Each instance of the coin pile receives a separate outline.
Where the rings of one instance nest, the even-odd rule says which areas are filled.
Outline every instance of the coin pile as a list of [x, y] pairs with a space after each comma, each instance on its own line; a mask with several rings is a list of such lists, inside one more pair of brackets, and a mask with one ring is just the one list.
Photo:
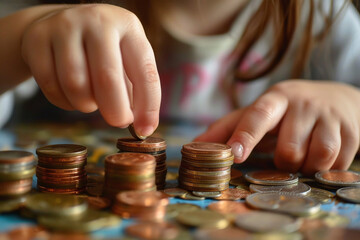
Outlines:
[[122, 138], [118, 139], [117, 144], [117, 148], [122, 152], [129, 152], [144, 153], [149, 154], [155, 157], [156, 161], [155, 175], [156, 181], [156, 186], [158, 190], [164, 189], [167, 171], [166, 160], [166, 143], [162, 138], [149, 137], [144, 140], [139, 140], [132, 138]]
[[107, 156], [105, 159], [105, 174], [104, 195], [110, 198], [114, 198], [116, 194], [122, 191], [136, 190], [141, 191], [147, 191], [156, 190], [155, 179], [154, 173], [156, 164], [155, 157], [149, 154], [137, 153], [126, 152], [122, 153], [119, 153]]
[[194, 195], [200, 195], [196, 192], [219, 192], [228, 189], [229, 185], [231, 169], [230, 170], [234, 157], [231, 151], [231, 147], [225, 144], [198, 142], [193, 142], [183, 146], [181, 151], [182, 155], [181, 164], [179, 170], [179, 186], [184, 189], [192, 191]]
[[166, 213], [166, 208], [169, 203], [169, 200], [166, 194], [158, 191], [143, 192], [135, 191], [126, 191], [118, 194], [116, 197], [112, 210], [115, 213], [119, 215], [123, 218], [134, 218], [143, 220], [154, 221], [159, 221], [163, 220]]
[[32, 186], [32, 179], [35, 172], [35, 166], [36, 162], [32, 153], [23, 151], [0, 151], [0, 196], [17, 196], [26, 193], [30, 191]]
[[55, 145], [50, 145], [38, 148], [36, 152], [38, 156], [38, 165], [36, 169], [37, 185], [38, 190], [42, 192], [49, 192], [61, 194], [78, 194], [84, 192], [86, 188], [87, 178], [85, 167], [87, 160], [87, 148], [81, 145], [69, 144], [57, 144]]

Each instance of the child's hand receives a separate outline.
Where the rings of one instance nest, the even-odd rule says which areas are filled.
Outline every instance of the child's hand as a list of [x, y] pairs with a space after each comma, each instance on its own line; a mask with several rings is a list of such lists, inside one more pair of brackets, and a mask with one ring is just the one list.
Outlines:
[[142, 25], [135, 15], [124, 9], [109, 5], [97, 5], [71, 5], [63, 9], [53, 12], [30, 24], [24, 32], [22, 40], [22, 54], [39, 86], [49, 101], [60, 108], [85, 112], [91, 112], [99, 109], [104, 118], [109, 124], [119, 127], [125, 127], [133, 122], [138, 133], [143, 136], [148, 136], [156, 129], [158, 122], [161, 94], [160, 83], [153, 51], [145, 35]]
[[267, 133], [276, 134], [277, 138], [275, 153], [275, 164], [280, 169], [294, 172], [301, 171], [306, 174], [312, 174], [320, 170], [333, 169], [347, 169], [351, 163], [359, 147], [360, 109], [360, 92], [355, 88], [342, 84], [331, 82], [287, 81], [273, 86], [248, 107], [233, 112], [216, 122], [203, 134], [195, 140], [200, 141], [226, 142], [231, 145], [236, 156], [235, 162], [240, 163], [246, 159], [254, 148]]

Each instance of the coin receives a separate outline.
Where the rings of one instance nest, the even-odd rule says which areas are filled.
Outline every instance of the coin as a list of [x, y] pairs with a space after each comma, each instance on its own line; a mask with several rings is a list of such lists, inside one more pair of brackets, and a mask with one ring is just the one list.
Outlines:
[[165, 193], [170, 196], [175, 197], [181, 197], [188, 193], [189, 192], [185, 190], [180, 188], [167, 188], [169, 189], [165, 189], [164, 192]]
[[33, 162], [34, 160], [34, 156], [32, 153], [24, 151], [19, 151], [9, 150], [7, 151], [0, 151], [0, 164], [7, 164], [26, 163]]
[[233, 201], [241, 199], [245, 199], [247, 196], [251, 194], [249, 191], [243, 189], [235, 188], [230, 188], [221, 192], [221, 196], [214, 199], [219, 200], [229, 200]]
[[254, 193], [250, 195], [246, 198], [246, 203], [255, 208], [260, 209], [279, 212], [286, 213], [293, 215], [300, 216], [304, 216], [313, 214], [317, 213], [320, 209], [320, 203], [313, 199], [303, 195], [290, 193], [267, 192], [265, 193]]
[[132, 138], [119, 138], [117, 142], [117, 147], [120, 151], [139, 152], [146, 152], [155, 153], [160, 152], [166, 150], [166, 144], [164, 140], [160, 138], [150, 137], [140, 141]]
[[320, 202], [321, 203], [328, 203], [332, 201], [335, 196], [336, 195], [331, 192], [323, 189], [317, 188], [312, 187], [310, 192], [308, 196]]
[[356, 172], [341, 170], [328, 170], [326, 171], [321, 171], [316, 173], [315, 175], [315, 179], [319, 182], [323, 184], [332, 186], [341, 187], [360, 186], [360, 174]]
[[301, 222], [299, 219], [283, 214], [267, 212], [257, 211], [253, 211], [251, 212], [245, 213], [237, 217], [235, 222], [238, 227], [254, 232], [274, 232], [278, 231], [287, 232], [295, 232], [300, 228]]
[[295, 193], [305, 195], [309, 194], [311, 190], [310, 186], [309, 186], [306, 184], [299, 182], [298, 183], [290, 185], [274, 186], [267, 186], [254, 184], [250, 184], [250, 186], [249, 187], [251, 192], [284, 192]]
[[53, 145], [50, 145], [41, 147], [36, 150], [36, 154], [40, 157], [58, 157], [58, 158], [62, 157], [66, 158], [71, 157], [83, 155], [87, 155], [87, 148], [83, 146], [74, 144], [57, 144]]
[[221, 196], [223, 194], [220, 192], [207, 192], [193, 191], [192, 194], [199, 197], [212, 198], [217, 198]]
[[229, 145], [216, 143], [204, 142], [193, 142], [183, 145], [183, 146], [182, 150], [187, 153], [204, 155], [208, 155], [212, 156], [214, 155], [229, 156], [233, 153], [231, 153], [231, 148]]
[[344, 187], [346, 188], [341, 188], [337, 190], [336, 195], [341, 198], [347, 201], [355, 203], [360, 203], [360, 187]]
[[86, 199], [90, 208], [98, 210], [104, 209], [108, 208], [111, 204], [111, 201], [109, 199], [102, 197], [95, 197], [87, 196]]
[[184, 203], [179, 203], [175, 204], [171, 204], [167, 206], [166, 211], [166, 216], [172, 218], [176, 217], [180, 212], [188, 211], [192, 211], [195, 210], [200, 209], [200, 207], [196, 205], [192, 204]]
[[229, 224], [229, 222], [224, 215], [221, 214], [213, 211], [199, 209], [201, 210], [196, 210], [183, 212], [179, 213], [179, 214], [176, 218], [177, 221], [184, 225], [193, 227], [212, 228], [221, 229], [226, 228]]
[[69, 218], [62, 218], [51, 216], [41, 215], [43, 216], [38, 217], [38, 221], [40, 225], [52, 230], [62, 231], [67, 232], [90, 232], [104, 228], [109, 227], [118, 226], [121, 221], [118, 217], [112, 214], [106, 212], [93, 210], [89, 209], [84, 212], [79, 217], [75, 219]]
[[8, 232], [7, 235], [8, 238], [3, 238], [6, 239], [36, 239], [40, 233], [44, 231], [44, 229], [38, 226], [25, 225], [21, 225], [19, 226], [18, 226]]
[[133, 123], [129, 125], [128, 128], [128, 129], [130, 133], [135, 139], [140, 140], [144, 140], [148, 137], [144, 136], [138, 135], [135, 130]]
[[236, 228], [228, 227], [230, 228], [220, 229], [197, 229], [194, 234], [196, 240], [229, 240], [242, 239], [244, 240], [253, 239], [250, 233], [247, 232], [243, 230]]
[[28, 196], [25, 203], [25, 207], [37, 214], [51, 215], [58, 216], [74, 216], [82, 214], [86, 210], [88, 205], [86, 200], [83, 198], [71, 195], [48, 194], [44, 193], [39, 193]]
[[178, 236], [179, 232], [179, 228], [175, 225], [171, 223], [161, 222], [162, 223], [150, 222], [139, 222], [129, 226], [125, 229], [126, 234], [140, 239], [155, 240], [161, 239], [166, 240], [174, 239]]
[[190, 193], [186, 193], [185, 195], [180, 196], [180, 198], [187, 200], [203, 200], [206, 198], [204, 197], [196, 196]]
[[242, 172], [240, 170], [233, 168], [231, 168], [231, 179], [235, 179], [243, 176]]
[[26, 200], [26, 196], [22, 196], [15, 198], [1, 199], [0, 202], [0, 213], [7, 212], [11, 212], [17, 210], [23, 205]]
[[224, 214], [242, 214], [247, 212], [252, 211], [244, 202], [226, 201], [220, 201], [218, 202], [214, 202], [208, 205], [208, 209]]
[[287, 185], [294, 184], [298, 182], [298, 178], [295, 174], [284, 172], [277, 170], [260, 170], [262, 171], [258, 171], [250, 172], [245, 174], [245, 178], [248, 182], [261, 185]]

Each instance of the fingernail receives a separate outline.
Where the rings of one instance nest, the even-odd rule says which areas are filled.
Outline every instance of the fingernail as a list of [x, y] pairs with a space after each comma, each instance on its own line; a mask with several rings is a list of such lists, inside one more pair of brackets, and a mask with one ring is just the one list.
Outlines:
[[234, 153], [234, 157], [236, 162], [240, 162], [241, 159], [243, 155], [243, 147], [239, 142], [235, 142], [231, 144], [232, 150], [233, 155]]
[[154, 130], [152, 127], [147, 127], [143, 129], [139, 129], [141, 130], [138, 132], [136, 130], [136, 133], [140, 136], [145, 138], [153, 134]]

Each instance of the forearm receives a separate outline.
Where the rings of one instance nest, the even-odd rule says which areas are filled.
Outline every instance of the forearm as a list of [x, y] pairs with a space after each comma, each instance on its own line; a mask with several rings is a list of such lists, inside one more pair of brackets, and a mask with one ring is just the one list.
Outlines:
[[0, 19], [0, 94], [12, 88], [23, 81], [29, 78], [31, 75], [30, 71], [21, 54], [21, 43], [22, 35], [29, 25], [38, 19], [48, 14], [61, 9], [66, 8], [66, 5], [44, 5], [29, 8]]

